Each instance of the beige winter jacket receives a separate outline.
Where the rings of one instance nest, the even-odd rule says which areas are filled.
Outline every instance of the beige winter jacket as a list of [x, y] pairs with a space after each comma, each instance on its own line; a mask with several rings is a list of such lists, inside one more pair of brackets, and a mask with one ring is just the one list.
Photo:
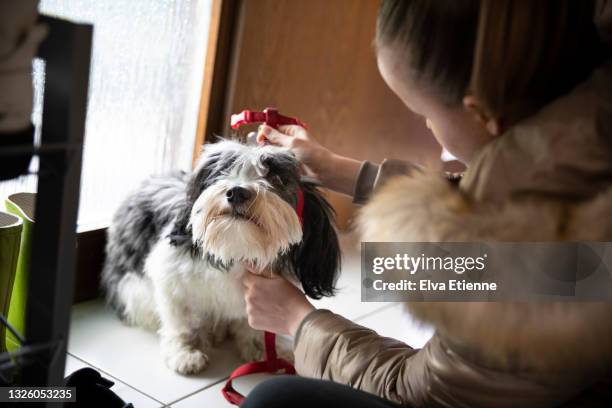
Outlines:
[[[416, 318], [434, 325], [437, 333], [421, 350], [392, 339], [383, 337], [326, 310], [315, 310], [303, 321], [294, 341], [296, 367], [299, 374], [343, 383], [408, 406], [423, 407], [499, 407], [612, 406], [612, 303], [415, 303], [405, 305]], [[458, 185], [439, 175], [418, 171], [388, 179], [385, 172], [397, 173], [397, 165], [363, 166], [356, 196], [366, 196], [374, 183], [376, 192], [361, 212], [358, 222], [363, 241], [612, 241], [612, 64], [607, 64], [569, 94], [555, 101], [481, 149]]]

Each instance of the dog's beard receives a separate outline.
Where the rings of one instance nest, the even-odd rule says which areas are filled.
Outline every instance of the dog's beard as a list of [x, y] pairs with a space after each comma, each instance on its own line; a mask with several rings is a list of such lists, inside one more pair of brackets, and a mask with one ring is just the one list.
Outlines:
[[257, 189], [256, 196], [246, 209], [237, 212], [228, 205], [225, 196], [225, 188], [220, 185], [207, 188], [194, 203], [190, 219], [194, 245], [201, 247], [203, 255], [211, 255], [217, 260], [227, 265], [233, 262], [248, 262], [260, 269], [270, 265], [282, 254], [287, 252], [292, 245], [300, 242], [302, 238], [302, 229], [295, 210], [276, 194], [262, 187]]

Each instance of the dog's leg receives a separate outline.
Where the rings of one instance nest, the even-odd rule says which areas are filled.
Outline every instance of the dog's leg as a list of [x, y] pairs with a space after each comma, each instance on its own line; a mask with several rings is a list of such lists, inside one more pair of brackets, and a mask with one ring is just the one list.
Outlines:
[[173, 333], [166, 335], [162, 334], [161, 339], [162, 354], [164, 355], [165, 361], [167, 366], [178, 373], [186, 375], [199, 373], [207, 367], [209, 360], [208, 355], [193, 345], [197, 343], [197, 335], [180, 333]]
[[145, 264], [145, 269], [153, 284], [155, 305], [160, 323], [159, 333], [160, 337], [161, 352], [168, 367], [181, 374], [192, 374], [200, 372], [207, 367], [209, 360], [208, 353], [211, 346], [207, 336], [201, 335], [209, 322], [214, 320], [200, 312], [193, 309], [194, 305], [189, 303], [188, 297], [176, 295], [180, 293], [188, 293], [189, 282], [185, 282], [177, 273], [178, 269], [190, 264], [191, 260], [164, 241], [160, 241], [152, 250]]
[[223, 344], [227, 338], [229, 329], [227, 321], [218, 321], [213, 325], [208, 328], [203, 329], [202, 334], [205, 335], [204, 341], [208, 340], [213, 347], [217, 347]]
[[161, 348], [162, 354], [168, 367], [181, 374], [194, 374], [203, 370], [207, 367], [209, 362], [208, 351], [211, 346], [207, 336], [202, 336], [201, 325], [196, 321], [190, 321], [189, 316], [189, 312], [183, 308], [183, 313], [178, 313], [177, 306], [165, 304], [166, 305], [158, 305], [161, 321], [161, 326], [159, 332], [161, 339]]
[[202, 329], [206, 320], [191, 311], [188, 306], [175, 296], [165, 295], [163, 288], [157, 287], [155, 297], [161, 324], [159, 331], [161, 339], [161, 348], [162, 354], [168, 367], [181, 374], [192, 374], [200, 372], [207, 367], [209, 360], [207, 353], [210, 348], [210, 341], [207, 340], [207, 336], [202, 336]]
[[248, 324], [247, 319], [240, 319], [238, 320], [234, 320], [230, 325], [230, 331], [234, 338], [242, 359], [246, 361], [254, 361], [263, 359], [264, 345], [263, 332], [252, 329]]

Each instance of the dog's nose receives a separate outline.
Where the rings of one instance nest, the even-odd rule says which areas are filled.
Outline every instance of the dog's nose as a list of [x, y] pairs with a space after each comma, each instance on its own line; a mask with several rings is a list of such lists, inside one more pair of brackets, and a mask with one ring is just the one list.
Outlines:
[[251, 199], [252, 193], [248, 189], [241, 187], [234, 187], [226, 191], [226, 197], [228, 202], [233, 205], [238, 205], [242, 204], [246, 202]]

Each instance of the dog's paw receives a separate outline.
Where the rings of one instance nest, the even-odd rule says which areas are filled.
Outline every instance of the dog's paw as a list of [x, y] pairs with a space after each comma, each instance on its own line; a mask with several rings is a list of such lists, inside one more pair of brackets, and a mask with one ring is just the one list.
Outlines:
[[166, 363], [168, 367], [180, 374], [186, 375], [199, 373], [207, 367], [209, 363], [209, 359], [207, 355], [201, 351], [196, 349], [182, 349], [166, 356]]

